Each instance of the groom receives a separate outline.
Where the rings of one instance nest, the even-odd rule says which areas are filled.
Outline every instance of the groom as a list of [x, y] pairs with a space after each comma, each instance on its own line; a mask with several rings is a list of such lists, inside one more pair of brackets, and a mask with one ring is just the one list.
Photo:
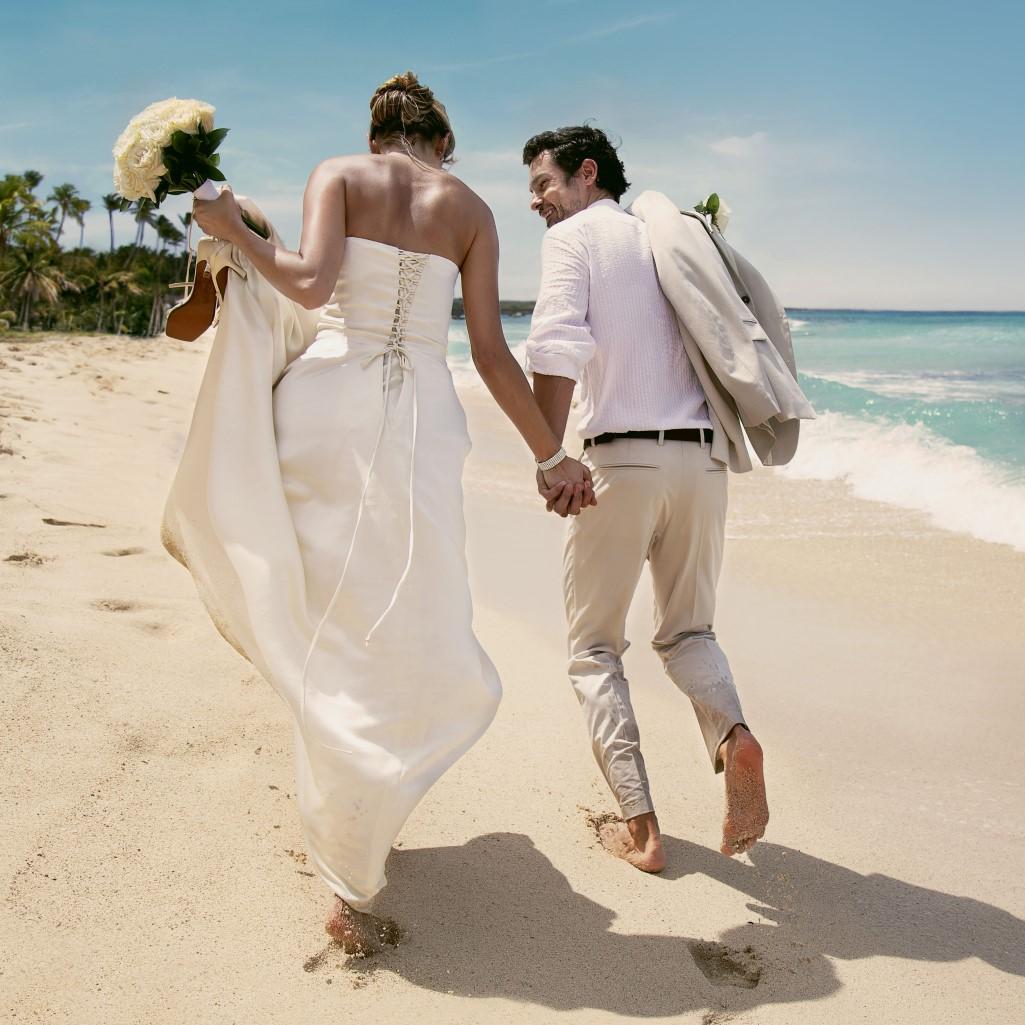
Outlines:
[[725, 773], [726, 807], [721, 849], [727, 855], [745, 852], [763, 835], [768, 818], [760, 746], [747, 728], [726, 657], [712, 632], [716, 586], [722, 559], [727, 493], [727, 468], [711, 457], [712, 430], [704, 393], [686, 353], [675, 313], [660, 289], [644, 222], [622, 210], [617, 201], [630, 185], [614, 148], [602, 130], [582, 125], [534, 135], [524, 146], [533, 210], [545, 220], [541, 282], [527, 346], [527, 370], [532, 373], [536, 399], [558, 439], [563, 439], [575, 385], [581, 383], [579, 432], [600, 503], [582, 512], [579, 498], [538, 485], [550, 508], [570, 519], [564, 559], [564, 593], [569, 635], [570, 677], [590, 732], [594, 754], [626, 821], [604, 829], [602, 841], [613, 852], [644, 872], [660, 872], [665, 860], [623, 665], [626, 616], [645, 561], [649, 562], [655, 592], [655, 632], [652, 642], [671, 680], [691, 699], [714, 771]]

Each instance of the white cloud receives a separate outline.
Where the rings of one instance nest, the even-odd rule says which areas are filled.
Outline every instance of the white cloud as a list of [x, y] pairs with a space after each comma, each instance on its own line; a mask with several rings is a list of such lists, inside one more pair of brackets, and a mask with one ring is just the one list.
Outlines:
[[675, 19], [677, 14], [669, 13], [643, 15], [630, 19], [624, 20], [605, 26], [598, 27], [580, 35], [573, 37], [573, 41], [579, 41], [606, 37], [645, 26], [664, 23]]
[[715, 153], [723, 156], [738, 157], [750, 157], [763, 150], [768, 142], [768, 136], [766, 132], [758, 131], [746, 136], [728, 136], [709, 142], [708, 147]]
[[420, 70], [426, 73], [448, 73], [479, 69], [497, 64], [524, 60], [538, 56], [541, 51], [534, 50], [502, 55], [462, 62], [424, 65]]
[[476, 150], [462, 151], [457, 148], [456, 155], [456, 173], [461, 177], [465, 174], [489, 171], [499, 171], [504, 179], [512, 178], [520, 171], [522, 158], [520, 150], [509, 149], [497, 150]]

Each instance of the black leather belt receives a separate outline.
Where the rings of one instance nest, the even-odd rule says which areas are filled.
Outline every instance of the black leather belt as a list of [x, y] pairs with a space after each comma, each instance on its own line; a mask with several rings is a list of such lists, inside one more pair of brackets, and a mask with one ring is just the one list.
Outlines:
[[584, 448], [612, 442], [619, 439], [630, 438], [700, 442], [711, 444], [713, 433], [710, 428], [689, 428], [685, 429], [670, 429], [662, 431], [653, 430], [641, 431], [632, 431], [617, 433], [604, 433], [592, 438], [584, 439]]

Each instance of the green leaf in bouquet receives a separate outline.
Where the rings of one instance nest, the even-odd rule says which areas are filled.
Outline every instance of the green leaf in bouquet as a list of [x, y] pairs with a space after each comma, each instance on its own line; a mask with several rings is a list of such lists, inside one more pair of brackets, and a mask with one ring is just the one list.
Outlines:
[[176, 153], [185, 153], [190, 149], [189, 134], [183, 131], [177, 130], [172, 135], [170, 141], [170, 149]]
[[693, 209], [700, 214], [707, 215], [708, 211], [704, 204], [700, 203], [695, 205]]
[[215, 166], [204, 157], [200, 155], [194, 155], [183, 169], [183, 173], [202, 175], [209, 177], [209, 172], [216, 170]]
[[225, 128], [220, 128], [209, 133], [208, 138], [211, 144], [211, 152], [217, 148], [229, 132], [229, 129]]
[[720, 205], [720, 201], [717, 193], [713, 193], [707, 198], [706, 202], [707, 212], [714, 217], [717, 213]]

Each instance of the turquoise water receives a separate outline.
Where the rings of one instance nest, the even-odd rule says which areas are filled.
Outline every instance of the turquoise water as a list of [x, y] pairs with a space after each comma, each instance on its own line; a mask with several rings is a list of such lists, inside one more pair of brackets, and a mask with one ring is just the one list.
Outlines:
[[[858, 496], [922, 511], [937, 525], [1025, 550], [1025, 313], [979, 313], [793, 310], [789, 311], [801, 383], [819, 418], [802, 426], [802, 440], [795, 460], [781, 472], [800, 477], [846, 480]], [[464, 322], [453, 321], [450, 337], [454, 373], [465, 380], [475, 381]], [[511, 349], [522, 359], [529, 317], [502, 319]]]
[[951, 443], [966, 446], [1005, 469], [1009, 479], [1025, 481], [1025, 314], [927, 313], [792, 310], [792, 327], [802, 386], [816, 409], [892, 424], [920, 424]]

